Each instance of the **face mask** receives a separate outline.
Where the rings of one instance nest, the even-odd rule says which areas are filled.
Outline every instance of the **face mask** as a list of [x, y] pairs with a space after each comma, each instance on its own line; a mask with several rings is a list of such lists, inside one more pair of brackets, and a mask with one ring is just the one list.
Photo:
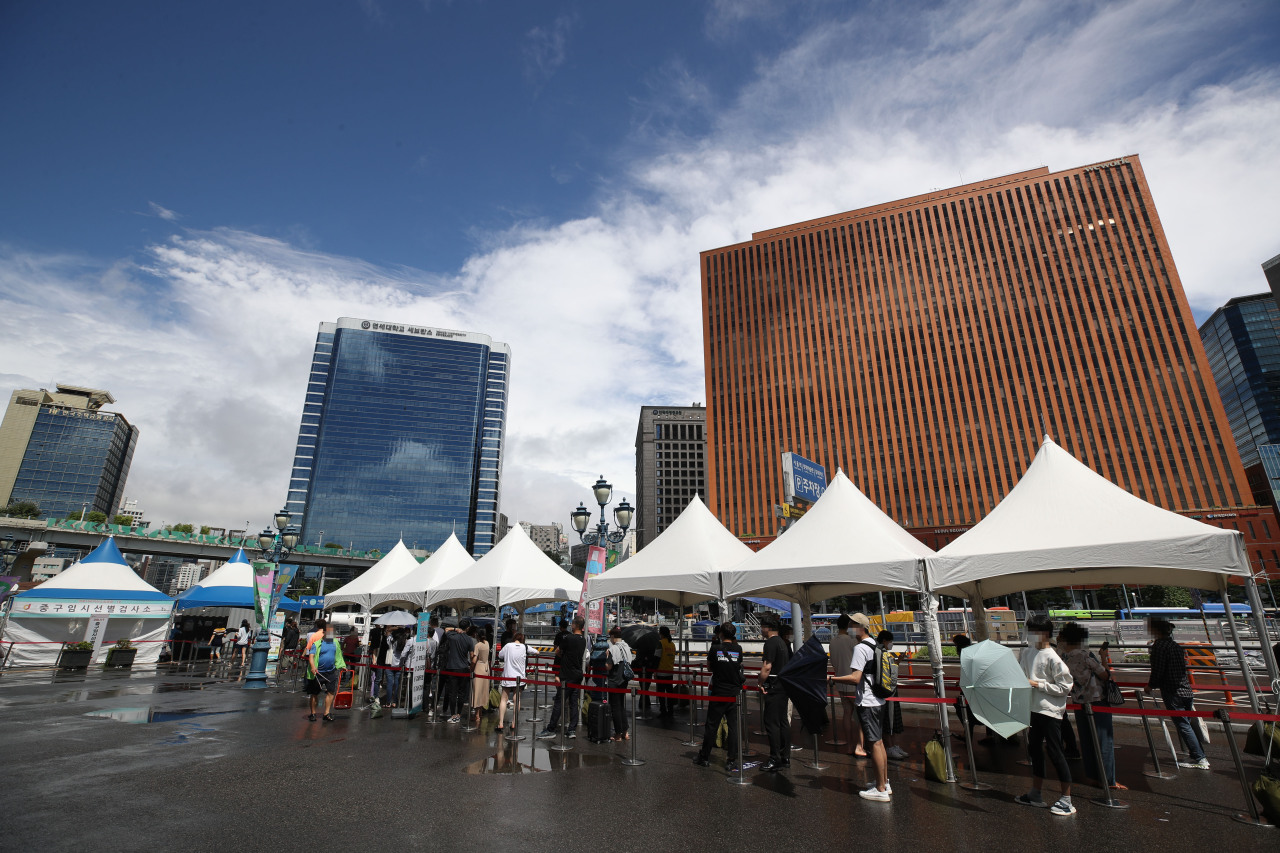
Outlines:
[[332, 640], [334, 638], [334, 634], [331, 630], [326, 632], [326, 639]]

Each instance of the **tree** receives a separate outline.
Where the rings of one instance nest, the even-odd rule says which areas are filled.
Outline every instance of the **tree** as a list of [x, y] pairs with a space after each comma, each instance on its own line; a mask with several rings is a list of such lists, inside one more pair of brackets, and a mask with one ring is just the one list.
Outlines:
[[134, 523], [133, 517], [128, 515], [118, 514], [113, 517], [111, 521], [112, 525], [124, 526], [128, 526], [132, 527]]
[[207, 525], [202, 525], [200, 529], [200, 535], [205, 536], [209, 535], [211, 531], [211, 527]]
[[165, 529], [166, 531], [190, 534], [194, 533], [194, 525], [190, 523], [180, 523], [176, 524], [166, 525]]
[[97, 524], [105, 523], [107, 520], [107, 515], [100, 511], [89, 511], [87, 518], [87, 522]]
[[336, 549], [340, 550], [344, 547], [338, 543], [334, 542], [327, 542], [322, 547], [326, 549]]
[[38, 506], [34, 501], [11, 501], [5, 509], [3, 514], [8, 517], [28, 519], [36, 519], [40, 517], [41, 512]]

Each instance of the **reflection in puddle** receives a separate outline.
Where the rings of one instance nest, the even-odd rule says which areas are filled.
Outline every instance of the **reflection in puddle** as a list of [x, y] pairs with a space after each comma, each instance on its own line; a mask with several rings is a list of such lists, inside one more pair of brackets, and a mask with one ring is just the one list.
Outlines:
[[245, 709], [237, 709], [221, 711], [204, 711], [197, 709], [184, 709], [173, 711], [158, 711], [149, 706], [143, 707], [118, 708], [88, 712], [84, 716], [108, 719], [135, 724], [155, 723], [179, 721], [197, 717], [204, 717], [240, 713]]
[[504, 744], [501, 752], [466, 766], [463, 771], [470, 775], [501, 774], [515, 775], [551, 771], [571, 770], [583, 767], [603, 766], [613, 762], [612, 756], [584, 754], [575, 751], [556, 752], [530, 745], [512, 743]]

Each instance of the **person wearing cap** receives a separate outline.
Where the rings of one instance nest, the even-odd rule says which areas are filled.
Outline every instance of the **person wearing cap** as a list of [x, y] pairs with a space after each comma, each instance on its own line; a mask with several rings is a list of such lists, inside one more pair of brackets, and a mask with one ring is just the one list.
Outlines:
[[791, 648], [781, 636], [781, 621], [775, 614], [766, 613], [760, 619], [762, 633], [765, 637], [758, 683], [765, 695], [763, 721], [769, 743], [770, 759], [759, 768], [766, 772], [776, 772], [790, 767], [791, 737], [791, 723], [787, 696], [783, 689], [777, 674], [790, 660]]
[[861, 798], [881, 802], [890, 802], [892, 793], [887, 776], [888, 759], [883, 739], [886, 728], [886, 701], [875, 694], [871, 688], [874, 679], [877, 644], [870, 632], [870, 620], [864, 613], [855, 613], [850, 617], [854, 627], [856, 643], [850, 674], [833, 678], [834, 682], [855, 684], [858, 688], [858, 706], [865, 750], [871, 757], [876, 775], [876, 783], [859, 793]]

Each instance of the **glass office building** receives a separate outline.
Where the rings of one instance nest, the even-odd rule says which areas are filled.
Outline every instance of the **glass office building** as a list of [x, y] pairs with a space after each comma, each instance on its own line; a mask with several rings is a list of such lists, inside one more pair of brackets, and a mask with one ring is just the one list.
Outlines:
[[139, 432], [122, 415], [102, 410], [101, 406], [115, 401], [108, 392], [59, 384], [53, 393], [42, 390], [14, 391], [0, 433], [0, 491], [8, 490], [3, 502], [32, 501], [38, 505], [44, 518], [63, 518], [86, 509], [111, 516], [121, 503]]
[[1259, 451], [1263, 445], [1280, 444], [1280, 308], [1270, 292], [1232, 299], [1212, 314], [1199, 329], [1211, 369], [1220, 394], [1230, 427], [1256, 501], [1263, 503], [1272, 503], [1272, 488]]
[[453, 531], [473, 555], [484, 555], [496, 542], [510, 349], [485, 335], [397, 323], [344, 318], [320, 325], [302, 416], [287, 505], [294, 524], [300, 524], [303, 542], [388, 551], [401, 537], [409, 547], [436, 550]]

